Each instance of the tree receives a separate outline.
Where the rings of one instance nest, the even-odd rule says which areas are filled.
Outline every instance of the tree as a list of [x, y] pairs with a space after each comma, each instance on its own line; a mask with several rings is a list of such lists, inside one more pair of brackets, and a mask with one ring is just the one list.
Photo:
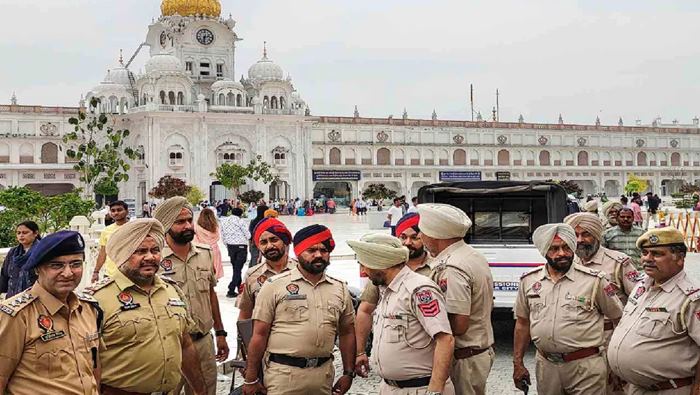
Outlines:
[[693, 183], [689, 183], [685, 182], [684, 183], [680, 188], [680, 192], [684, 194], [695, 194], [699, 192], [700, 192], [700, 186], [697, 185]]
[[185, 181], [176, 177], [164, 176], [159, 179], [157, 184], [149, 193], [149, 195], [155, 198], [166, 199], [176, 196], [187, 196], [192, 187], [187, 185]]
[[397, 192], [389, 189], [383, 184], [368, 184], [362, 194], [365, 198], [378, 200], [391, 199], [395, 198], [397, 196]]
[[262, 199], [263, 199], [265, 195], [262, 191], [251, 190], [245, 192], [240, 195], [240, 200], [245, 203], [248, 204], [255, 202], [256, 203]]
[[200, 202], [206, 198], [205, 194], [196, 186], [191, 186], [189, 191], [186, 195], [186, 198], [191, 205], [195, 206], [199, 204]]
[[[129, 180], [128, 172], [131, 166], [126, 161], [136, 159], [137, 153], [130, 147], [126, 145], [126, 139], [131, 133], [127, 130], [115, 130], [113, 126], [115, 122], [114, 118], [110, 121], [107, 115], [103, 113], [88, 116], [84, 111], [80, 111], [77, 118], [72, 116], [69, 120], [69, 124], [74, 125], [74, 130], [64, 135], [62, 141], [70, 147], [66, 151], [66, 157], [78, 161], [72, 168], [80, 173], [79, 179], [83, 183], [85, 196], [92, 197], [95, 185], [99, 181], [106, 180], [106, 184], [116, 184]], [[90, 108], [99, 108], [100, 100], [93, 97], [90, 101]]]
[[627, 182], [624, 188], [626, 194], [630, 195], [636, 192], [639, 193], [646, 191], [648, 188], [648, 184], [647, 180], [642, 179], [634, 175], [629, 174]]
[[266, 162], [261, 160], [263, 156], [259, 155], [252, 159], [248, 165], [244, 166], [237, 164], [224, 163], [218, 166], [215, 172], [209, 175], [216, 178], [222, 185], [228, 189], [233, 190], [235, 196], [239, 195], [240, 186], [246, 185], [247, 179], [252, 179], [255, 181], [261, 181], [266, 184], [278, 180], [278, 176], [272, 174], [272, 167]]

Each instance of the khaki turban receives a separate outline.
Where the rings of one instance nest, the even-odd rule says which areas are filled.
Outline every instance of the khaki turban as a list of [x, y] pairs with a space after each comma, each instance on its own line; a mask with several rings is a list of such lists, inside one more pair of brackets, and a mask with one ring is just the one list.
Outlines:
[[471, 221], [464, 211], [451, 205], [445, 204], [421, 204], [417, 207], [420, 218], [418, 226], [422, 233], [432, 238], [440, 239], [463, 238], [473, 223]]
[[572, 251], [575, 251], [577, 245], [575, 231], [570, 225], [562, 223], [556, 223], [552, 224], [548, 224], [542, 225], [536, 229], [532, 236], [534, 244], [543, 257], [546, 255], [555, 237], [558, 236], [567, 244]]
[[594, 200], [592, 200], [585, 203], [584, 203], [583, 207], [586, 212], [590, 212], [592, 213], [597, 211], [598, 209], [598, 201]]
[[622, 203], [615, 201], [608, 201], [603, 205], [602, 209], [602, 213], [606, 218], [610, 210], [616, 209], [619, 211], [619, 210], [623, 208], [623, 207]]
[[371, 269], [380, 270], [389, 268], [408, 261], [409, 257], [409, 251], [407, 247], [403, 246], [401, 242], [398, 238], [382, 233], [369, 233], [361, 237], [359, 241], [347, 241], [347, 243], [356, 254], [359, 262], [364, 266]]
[[186, 208], [192, 211], [192, 207], [185, 197], [177, 196], [168, 199], [158, 205], [153, 214], [154, 218], [161, 222], [165, 231], [165, 232], [169, 231], [183, 208]]
[[593, 236], [600, 242], [602, 239], [603, 225], [600, 219], [596, 214], [590, 213], [585, 213], [581, 212], [572, 214], [564, 218], [564, 223], [568, 224], [575, 229], [578, 225], [584, 230], [588, 232]]
[[155, 240], [158, 246], [162, 249], [164, 244], [164, 232], [163, 227], [160, 222], [155, 219], [144, 218], [132, 220], [121, 226], [112, 234], [106, 245], [106, 251], [107, 255], [118, 267], [127, 261], [138, 248], [143, 241], [149, 236]]

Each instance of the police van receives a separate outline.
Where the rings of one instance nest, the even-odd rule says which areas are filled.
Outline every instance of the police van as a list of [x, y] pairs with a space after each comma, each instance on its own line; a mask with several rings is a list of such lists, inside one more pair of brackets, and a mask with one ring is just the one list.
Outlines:
[[418, 193], [419, 203], [446, 203], [462, 209], [472, 221], [472, 226], [465, 237], [465, 241], [484, 255], [488, 261], [492, 271], [494, 290], [494, 310], [512, 310], [516, 298], [520, 277], [525, 273], [546, 263], [533, 244], [531, 236], [537, 227], [543, 224], [561, 222], [567, 214], [567, 195], [564, 189], [556, 183], [549, 182], [487, 181], [467, 181], [434, 184], [422, 187]]

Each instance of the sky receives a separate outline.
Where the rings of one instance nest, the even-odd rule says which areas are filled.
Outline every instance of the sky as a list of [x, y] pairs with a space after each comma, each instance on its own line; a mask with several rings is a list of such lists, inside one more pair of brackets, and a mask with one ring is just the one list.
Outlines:
[[[263, 41], [267, 41], [269, 57], [291, 75], [294, 85], [311, 108], [312, 115], [351, 116], [356, 104], [362, 117], [400, 117], [405, 107], [410, 118], [429, 118], [434, 109], [440, 119], [470, 120], [469, 85], [474, 85], [475, 110], [488, 118], [495, 103], [495, 89], [500, 91], [500, 121], [516, 121], [521, 113], [526, 122], [557, 122], [560, 113], [565, 123], [593, 124], [598, 116], [603, 124], [616, 124], [620, 116], [628, 126], [640, 118], [645, 125], [660, 116], [664, 122], [690, 123], [692, 118], [700, 115], [700, 45], [700, 1], [646, 0], [486, 0], [358, 0], [348, 1], [330, 0], [262, 1], [224, 0], [222, 15], [231, 14], [237, 22], [236, 32], [244, 40], [238, 43], [236, 63], [237, 78], [261, 57]], [[145, 38], [149, 22], [160, 15], [160, 0], [0, 0], [3, 21], [0, 25], [0, 103], [8, 103], [14, 91], [20, 104], [76, 106], [79, 98], [104, 78], [107, 69], [116, 65], [120, 47], [128, 58]], [[148, 59], [145, 50], [131, 67], [134, 72]]]

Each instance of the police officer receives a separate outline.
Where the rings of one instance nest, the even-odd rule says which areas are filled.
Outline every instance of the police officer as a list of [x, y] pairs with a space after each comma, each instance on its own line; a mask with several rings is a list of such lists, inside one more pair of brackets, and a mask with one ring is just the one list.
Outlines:
[[[344, 394], [351, 386], [354, 375], [354, 362], [355, 342], [353, 305], [346, 284], [325, 274], [325, 270], [330, 262], [330, 254], [335, 246], [330, 230], [323, 225], [312, 225], [298, 231], [294, 237], [294, 250], [300, 263], [296, 268], [273, 277], [264, 284], [258, 295], [253, 313], [254, 331], [248, 350], [248, 361], [243, 389], [244, 394], [251, 395], [260, 392], [271, 394], [338, 394]], [[332, 355], [336, 334], [338, 338], [344, 372], [332, 388], [334, 373]], [[261, 365], [264, 372], [264, 382], [259, 381]]]
[[605, 342], [603, 328], [604, 316], [616, 322], [622, 314], [622, 306], [616, 294], [616, 290], [606, 279], [604, 273], [573, 263], [576, 246], [576, 233], [570, 225], [560, 223], [541, 225], [532, 235], [535, 246], [547, 261], [546, 265], [533, 270], [521, 278], [515, 308], [517, 318], [514, 336], [514, 372], [513, 377], [516, 387], [523, 389], [523, 382], [530, 383], [529, 373], [522, 361], [531, 339], [537, 348], [536, 365], [537, 384], [538, 394], [555, 394], [568, 393], [586, 395], [599, 395], [606, 392], [607, 382], [607, 368], [602, 353]]
[[672, 395], [700, 394], [700, 383], [697, 379], [700, 374], [700, 289], [683, 268], [687, 249], [683, 233], [673, 228], [650, 229], [638, 239], [637, 246], [642, 251], [641, 262], [648, 277], [637, 285], [624, 309], [623, 316], [611, 339], [607, 354], [612, 371], [628, 383], [624, 391], [629, 395], [655, 394]]
[[[215, 395], [217, 373], [216, 361], [223, 362], [228, 356], [229, 350], [226, 340], [227, 333], [224, 329], [220, 314], [218, 298], [214, 289], [217, 282], [213, 265], [213, 254], [207, 245], [191, 243], [194, 237], [193, 215], [192, 208], [185, 198], [179, 196], [168, 199], [156, 207], [153, 217], [161, 222], [166, 233], [166, 247], [162, 254], [161, 275], [175, 281], [184, 292], [190, 314], [196, 325], [193, 331], [190, 335], [197, 349], [201, 363], [201, 368], [210, 395]], [[189, 393], [186, 383], [183, 379], [174, 394], [180, 394], [182, 387]], [[211, 334], [212, 327], [215, 329], [216, 346], [216, 355], [214, 349], [214, 341]]]
[[101, 383], [101, 393], [105, 395], [140, 394], [172, 391], [181, 379], [180, 369], [199, 394], [206, 394], [196, 350], [189, 336], [189, 329], [194, 325], [189, 317], [181, 293], [174, 283], [164, 281], [156, 275], [164, 240], [162, 225], [154, 219], [137, 219], [127, 223], [114, 232], [106, 246], [106, 254], [120, 270], [112, 277], [108, 277], [86, 289], [100, 304], [104, 311], [105, 320], [100, 355], [102, 372]]
[[94, 395], [99, 394], [95, 374], [97, 362], [101, 313], [94, 299], [73, 292], [80, 282], [83, 274], [84, 252], [84, 241], [79, 233], [72, 231], [59, 231], [44, 238], [33, 247], [22, 269], [28, 271], [36, 271], [39, 277], [32, 287], [0, 303], [0, 338], [2, 342], [0, 349], [0, 394], [69, 394]]
[[483, 255], [465, 243], [463, 239], [471, 225], [469, 217], [461, 210], [453, 206], [444, 204], [422, 204], [418, 206], [420, 235], [425, 247], [433, 257], [431, 277], [445, 295], [447, 303], [447, 310], [455, 340], [454, 362], [451, 373], [457, 395], [485, 394], [486, 382], [495, 357], [492, 347], [494, 339], [490, 316], [493, 308], [493, 280], [488, 262]]
[[[371, 282], [368, 282], [360, 296], [360, 305], [358, 306], [356, 320], [356, 372], [366, 378], [365, 372], [369, 369], [369, 361], [365, 352], [366, 344], [372, 325], [372, 317], [378, 303], [380, 297], [379, 292], [379, 288]], [[429, 264], [429, 257], [419, 236], [419, 227], [418, 229], [419, 215], [415, 212], [404, 215], [396, 225], [396, 232], [403, 245], [409, 249], [409, 258], [406, 266], [412, 270], [429, 278], [431, 270]]]
[[292, 240], [291, 233], [282, 222], [274, 218], [266, 218], [259, 222], [254, 230], [253, 239], [262, 255], [265, 259], [260, 263], [250, 268], [247, 272], [243, 288], [238, 301], [239, 314], [238, 320], [251, 319], [257, 295], [264, 282], [275, 275], [295, 268], [298, 261], [289, 257], [289, 245]]
[[379, 301], [374, 329], [373, 358], [379, 374], [383, 379], [379, 394], [454, 394], [455, 390], [449, 376], [454, 345], [444, 299], [437, 285], [428, 278], [411, 270], [406, 264], [409, 258], [409, 251], [399, 239], [385, 234], [367, 234], [358, 241], [347, 241], [348, 245], [355, 251], [362, 268], [374, 285], [381, 288], [382, 296]]

